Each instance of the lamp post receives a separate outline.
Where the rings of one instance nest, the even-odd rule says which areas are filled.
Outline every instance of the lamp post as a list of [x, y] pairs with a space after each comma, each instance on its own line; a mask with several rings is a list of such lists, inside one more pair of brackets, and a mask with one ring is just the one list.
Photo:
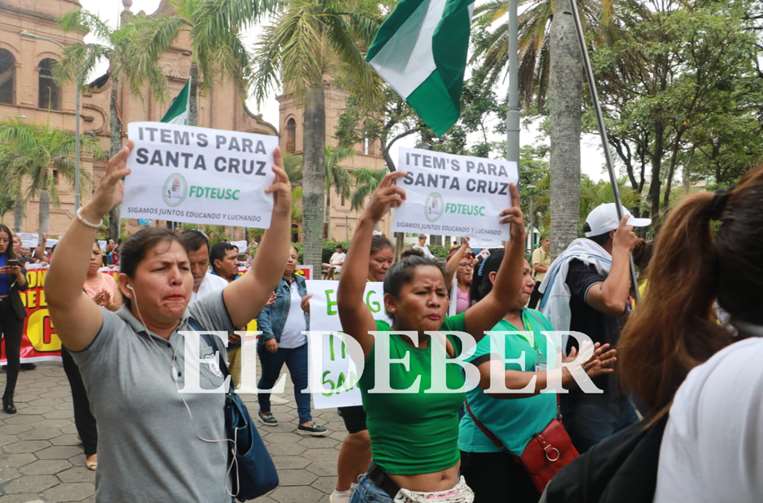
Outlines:
[[[75, 178], [74, 182], [75, 208], [75, 212], [79, 210], [80, 206], [80, 195], [81, 151], [80, 133], [81, 111], [81, 92], [82, 78], [81, 71], [78, 71], [75, 80], [76, 93], [75, 96]], [[19, 33], [24, 38], [46, 41], [57, 45], [63, 49], [66, 45], [55, 39], [24, 30]]]
[[520, 104], [518, 76], [519, 72], [518, 49], [518, 0], [509, 0], [508, 31], [509, 90], [508, 95], [507, 138], [507, 160], [515, 162], [519, 168], [520, 130], [520, 115], [521, 111]]

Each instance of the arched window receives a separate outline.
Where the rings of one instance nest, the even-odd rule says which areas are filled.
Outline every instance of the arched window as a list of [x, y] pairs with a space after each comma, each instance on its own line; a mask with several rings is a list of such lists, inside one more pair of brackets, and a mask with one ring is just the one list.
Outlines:
[[10, 51], [4, 49], [0, 49], [0, 103], [14, 104], [15, 86], [15, 59], [13, 55]]
[[286, 151], [290, 153], [296, 153], [296, 122], [294, 118], [289, 118], [286, 123]]
[[42, 109], [58, 110], [60, 107], [60, 89], [53, 76], [53, 68], [55, 64], [55, 60], [49, 58], [41, 60], [38, 68], [39, 72], [39, 84], [38, 107]]

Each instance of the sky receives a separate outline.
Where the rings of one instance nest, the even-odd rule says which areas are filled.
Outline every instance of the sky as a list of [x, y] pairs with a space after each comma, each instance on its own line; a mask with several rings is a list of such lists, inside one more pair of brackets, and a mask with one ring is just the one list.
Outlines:
[[[595, 181], [608, 179], [604, 165], [604, 156], [598, 135], [584, 135], [581, 142], [581, 171]], [[79, 0], [82, 7], [106, 22], [113, 28], [117, 27], [120, 13], [123, 9], [122, 0]], [[247, 101], [249, 109], [256, 113], [261, 113], [264, 119], [277, 127], [279, 123], [278, 118], [278, 104], [276, 100], [276, 93], [272, 93], [259, 108], [253, 98]], [[542, 143], [548, 144], [548, 139], [538, 135], [537, 127], [532, 125], [528, 128], [524, 128], [520, 135], [520, 144], [525, 145], [530, 145]], [[151, 14], [159, 5], [161, 0], [133, 0], [131, 10], [135, 12], [144, 11]], [[243, 39], [247, 48], [252, 48], [257, 38], [259, 31], [259, 27], [255, 26], [243, 34]], [[397, 147], [414, 147], [415, 138], [409, 137], [398, 143]], [[105, 60], [93, 73], [92, 78], [102, 74], [108, 66]], [[397, 156], [396, 148], [393, 148], [393, 158]]]

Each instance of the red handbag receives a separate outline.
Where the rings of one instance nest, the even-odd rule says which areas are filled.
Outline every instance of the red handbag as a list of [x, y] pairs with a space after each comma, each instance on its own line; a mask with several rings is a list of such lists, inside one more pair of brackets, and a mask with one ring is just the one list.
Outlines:
[[563, 468], [577, 458], [579, 454], [561, 421], [557, 418], [552, 420], [543, 431], [534, 435], [525, 448], [521, 456], [516, 456], [507, 449], [496, 435], [491, 432], [485, 425], [476, 418], [467, 400], [464, 407], [476, 425], [497, 447], [513, 456], [524, 467], [538, 492], [542, 493], [553, 477]]

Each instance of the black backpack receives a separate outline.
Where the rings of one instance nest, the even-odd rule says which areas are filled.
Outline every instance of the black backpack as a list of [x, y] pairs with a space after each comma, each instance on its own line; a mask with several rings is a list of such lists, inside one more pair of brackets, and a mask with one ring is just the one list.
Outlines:
[[565, 468], [549, 483], [541, 502], [546, 503], [649, 503], [653, 501], [656, 486], [659, 455], [662, 438], [669, 414], [665, 414], [658, 421], [642, 421], [619, 432], [596, 445]]

